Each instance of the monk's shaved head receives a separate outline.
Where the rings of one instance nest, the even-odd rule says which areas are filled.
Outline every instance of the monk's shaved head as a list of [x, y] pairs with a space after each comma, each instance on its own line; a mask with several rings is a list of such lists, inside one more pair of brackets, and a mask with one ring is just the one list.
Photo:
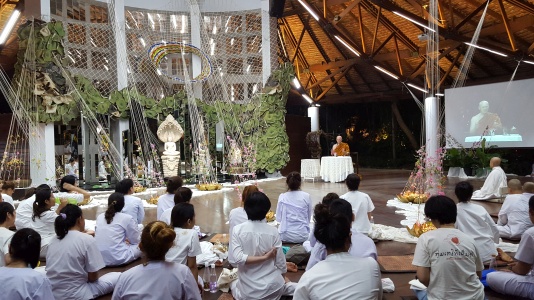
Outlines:
[[526, 182], [523, 186], [523, 192], [526, 193], [534, 193], [534, 182]]
[[492, 157], [490, 161], [490, 167], [492, 168], [498, 166], [500, 166], [501, 162], [501, 159], [498, 157]]
[[509, 193], [511, 194], [515, 194], [523, 192], [522, 191], [522, 186], [521, 182], [517, 179], [512, 179], [508, 181], [507, 185], [509, 189]]

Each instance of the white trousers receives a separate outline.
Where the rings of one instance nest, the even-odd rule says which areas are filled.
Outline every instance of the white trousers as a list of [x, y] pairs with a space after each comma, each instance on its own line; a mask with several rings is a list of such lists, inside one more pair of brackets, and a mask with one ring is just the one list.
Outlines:
[[[277, 293], [273, 293], [272, 295], [273, 297], [268, 299], [279, 299], [283, 296], [293, 296], [297, 283], [295, 282], [286, 282]], [[230, 285], [231, 292], [234, 299], [239, 300], [243, 299], [243, 298], [240, 291], [237, 287], [237, 282], [238, 284], [239, 279], [238, 279], [231, 282]]]
[[111, 272], [99, 277], [97, 281], [93, 282], [87, 283], [93, 295], [93, 299], [111, 293], [116, 285], [118, 281], [119, 277], [121, 273], [119, 272]]
[[510, 272], [500, 272], [498, 271], [487, 274], [487, 283], [491, 289], [502, 294], [508, 295], [512, 295], [526, 298], [530, 299], [534, 299], [534, 276], [530, 275], [524, 276], [520, 275]]

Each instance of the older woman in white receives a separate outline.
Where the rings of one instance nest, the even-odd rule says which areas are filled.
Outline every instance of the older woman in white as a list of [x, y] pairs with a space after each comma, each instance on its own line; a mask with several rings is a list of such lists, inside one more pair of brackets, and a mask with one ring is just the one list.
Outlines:
[[105, 267], [105, 263], [93, 237], [83, 232], [85, 225], [81, 210], [77, 205], [69, 204], [60, 211], [60, 215], [56, 219], [55, 226], [57, 237], [52, 240], [49, 246], [46, 259], [46, 274], [50, 281], [54, 295], [56, 299], [82, 300], [93, 299], [112, 292], [120, 274], [116, 272], [108, 273], [100, 277], [96, 272]]
[[114, 266], [126, 264], [140, 257], [141, 253], [138, 247], [140, 239], [140, 234], [137, 223], [130, 215], [120, 212], [125, 205], [124, 195], [120, 193], [112, 193], [108, 199], [108, 208], [106, 212], [98, 216], [96, 221], [95, 238], [98, 248], [102, 254], [106, 266]]
[[302, 180], [300, 174], [297, 172], [291, 172], [286, 179], [289, 191], [281, 194], [279, 197], [276, 212], [276, 218], [280, 223], [279, 231], [282, 241], [292, 243], [302, 243], [308, 239], [310, 231], [310, 227], [309, 225], [312, 214], [312, 208], [311, 199], [309, 194], [300, 190]]

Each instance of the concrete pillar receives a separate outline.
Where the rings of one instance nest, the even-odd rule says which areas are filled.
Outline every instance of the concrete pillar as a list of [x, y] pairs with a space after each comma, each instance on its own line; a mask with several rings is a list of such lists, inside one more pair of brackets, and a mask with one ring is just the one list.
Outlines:
[[277, 33], [275, 29], [276, 18], [270, 17], [269, 13], [270, 1], [268, 0], [261, 0], [261, 6], [262, 40], [262, 81], [264, 86], [275, 67], [276, 69], [276, 51]]
[[[203, 27], [200, 12], [197, 1], [191, 1], [190, 28], [191, 45], [198, 47], [196, 48], [202, 49], [201, 31]], [[201, 58], [195, 55], [191, 55], [192, 63], [192, 72], [189, 74], [192, 79], [202, 73], [202, 62]], [[202, 100], [202, 84], [199, 82], [192, 84], [195, 97]]]
[[308, 117], [310, 118], [311, 124], [311, 131], [318, 131], [319, 129], [319, 107], [314, 106], [310, 106], [308, 109]]
[[112, 141], [113, 145], [115, 146], [117, 150], [119, 155], [117, 163], [118, 174], [116, 175], [121, 177], [116, 179], [121, 180], [124, 176], [124, 158], [126, 153], [126, 149], [124, 149], [123, 140], [123, 132], [129, 130], [129, 119], [119, 119], [117, 120], [112, 120], [111, 125], [111, 129], [110, 129]]
[[439, 122], [438, 118], [439, 112], [439, 105], [437, 97], [427, 97], [424, 102], [425, 112], [426, 152], [426, 170], [427, 182], [432, 183], [433, 188], [427, 191], [433, 194], [437, 192], [437, 182], [439, 179], [437, 174], [430, 174], [433, 165], [435, 166], [437, 158], [437, 151], [439, 147], [439, 135], [438, 137]]

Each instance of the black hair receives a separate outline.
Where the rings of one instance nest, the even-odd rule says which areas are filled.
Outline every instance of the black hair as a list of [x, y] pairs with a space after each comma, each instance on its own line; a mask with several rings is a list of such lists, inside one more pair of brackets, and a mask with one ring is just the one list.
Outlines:
[[192, 190], [186, 187], [179, 187], [177, 193], [179, 193], [181, 195], [183, 202], [190, 202], [190, 201], [192, 198]]
[[347, 201], [339, 198], [340, 199], [334, 199], [329, 206], [330, 212], [333, 215], [340, 215], [346, 217], [350, 223], [352, 223], [353, 213], [352, 209], [352, 205]]
[[253, 192], [247, 199], [244, 204], [244, 209], [247, 214], [249, 220], [256, 221], [262, 220], [266, 218], [266, 215], [271, 207], [271, 203], [268, 197], [264, 193], [260, 192]]
[[105, 213], [105, 219], [108, 225], [112, 222], [113, 218], [117, 212], [121, 212], [125, 205], [124, 194], [117, 192], [115, 192], [110, 195], [108, 199], [108, 207]]
[[176, 192], [174, 195], [173, 200], [175, 205], [177, 205], [177, 204], [185, 202], [182, 197], [180, 193]]
[[182, 228], [187, 222], [187, 220], [191, 219], [191, 220], [195, 217], [194, 207], [192, 204], [185, 202], [181, 203], [179, 203], [174, 206], [172, 210], [171, 217], [171, 226], [174, 227], [178, 227]]
[[534, 196], [531, 196], [530, 200], [529, 198], [529, 209], [532, 211], [534, 211]]
[[72, 204], [67, 204], [62, 210], [61, 208], [60, 215], [56, 219], [54, 225], [56, 234], [60, 240], [64, 238], [68, 233], [69, 230], [76, 225], [77, 220], [82, 216], [82, 211], [80, 207], [76, 205]]
[[6, 202], [0, 202], [0, 224], [6, 222], [7, 218], [7, 214], [9, 214], [13, 215], [14, 213], [14, 208], [10, 203]]
[[33, 229], [29, 228], [24, 228], [19, 230], [12, 236], [11, 241], [9, 248], [9, 253], [12, 259], [17, 260], [23, 261], [33, 269], [38, 265], [40, 256], [41, 246], [41, 237], [39, 233]]
[[8, 181], [3, 183], [1, 189], [4, 190], [13, 189], [13, 190], [15, 189], [15, 185], [14, 182], [10, 181]]
[[460, 202], [467, 202], [471, 199], [473, 192], [474, 188], [473, 187], [469, 182], [465, 181], [460, 181], [462, 182], [457, 183], [455, 189], [455, 194], [459, 201]]
[[63, 188], [63, 184], [66, 183], [68, 183], [72, 185], [75, 185], [76, 179], [76, 177], [72, 175], [69, 175], [65, 176], [61, 179], [59, 187], [60, 192], [69, 192], [67, 189]]
[[128, 194], [129, 190], [134, 186], [134, 183], [132, 179], [127, 178], [122, 180], [116, 184], [115, 192], [124, 194]]
[[167, 179], [167, 188], [166, 192], [170, 194], [174, 194], [177, 190], [177, 189], [181, 187], [183, 183], [183, 179], [179, 176], [174, 176]]
[[293, 171], [287, 175], [286, 182], [290, 191], [296, 191], [300, 189], [302, 180], [299, 172]]
[[351, 223], [346, 216], [338, 213], [333, 213], [327, 205], [319, 204], [314, 207], [314, 222], [315, 220], [314, 234], [317, 240], [323, 244], [324, 244], [327, 249], [336, 251], [345, 250], [347, 240], [350, 236], [351, 228]]
[[352, 173], [347, 176], [345, 181], [346, 185], [350, 192], [351, 191], [357, 191], [361, 180], [358, 174]]
[[35, 200], [33, 204], [33, 208], [32, 221], [36, 221], [35, 220], [36, 217], [40, 218], [42, 214], [50, 209], [47, 205], [46, 200], [49, 200], [51, 197], [52, 191], [48, 189], [40, 189], [42, 190], [37, 190], [35, 196]]
[[69, 159], [69, 163], [71, 163], [75, 161], [74, 157], [72, 157]]
[[51, 190], [50, 186], [46, 184], [42, 184], [37, 187], [32, 187], [25, 191], [24, 199], [27, 199], [34, 195], [36, 192], [36, 191], [45, 189]]
[[457, 211], [457, 207], [454, 201], [450, 198], [446, 196], [442, 195], [433, 195], [426, 201], [424, 211], [425, 215], [432, 220], [436, 220], [440, 222], [440, 224], [454, 224], [456, 221]]
[[329, 206], [335, 199], [339, 199], [339, 195], [336, 193], [329, 193], [325, 196], [324, 196], [321, 203], [326, 205]]

